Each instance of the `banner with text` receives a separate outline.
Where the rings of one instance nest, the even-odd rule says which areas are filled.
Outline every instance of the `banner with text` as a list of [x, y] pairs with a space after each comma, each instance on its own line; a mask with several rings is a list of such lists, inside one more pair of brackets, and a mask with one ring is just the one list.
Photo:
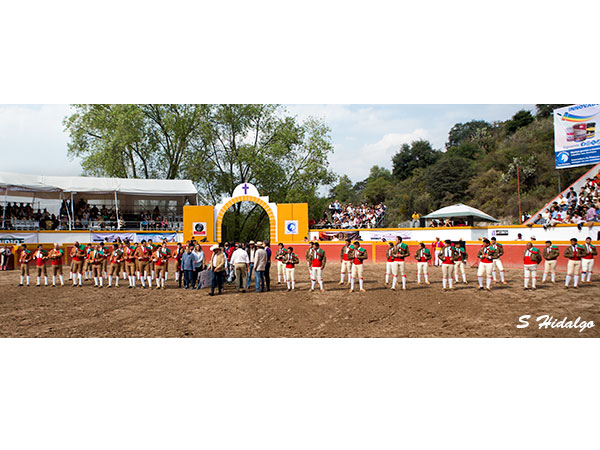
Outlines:
[[554, 110], [555, 161], [555, 168], [560, 169], [595, 164], [600, 162], [600, 140], [595, 134], [596, 125], [600, 116], [600, 104], [582, 104], [561, 108]]
[[121, 233], [99, 232], [92, 232], [92, 242], [108, 242], [112, 243], [117, 241], [117, 238], [120, 238], [121, 242], [127, 239], [130, 241], [135, 241], [136, 233]]
[[368, 239], [365, 235], [365, 240], [378, 241], [378, 240], [393, 241], [399, 236], [406, 240], [410, 240], [412, 236], [412, 232], [408, 230], [397, 230], [391, 231], [381, 231], [363, 232], [363, 234], [369, 234]]
[[347, 239], [351, 239], [352, 241], [356, 240], [360, 240], [360, 235], [359, 231], [348, 231], [336, 230], [334, 231], [319, 231], [319, 238], [323, 241], [327, 240], [336, 241], [343, 241]]
[[0, 233], [0, 243], [5, 244], [10, 244], [33, 243], [38, 243], [38, 238], [37, 233], [14, 233], [16, 234], [8, 233]]
[[169, 242], [175, 242], [177, 239], [177, 233], [137, 233], [135, 240], [137, 242], [141, 242], [143, 239], [147, 241], [151, 238], [154, 243], [158, 242], [162, 242], [163, 239], [165, 239]]

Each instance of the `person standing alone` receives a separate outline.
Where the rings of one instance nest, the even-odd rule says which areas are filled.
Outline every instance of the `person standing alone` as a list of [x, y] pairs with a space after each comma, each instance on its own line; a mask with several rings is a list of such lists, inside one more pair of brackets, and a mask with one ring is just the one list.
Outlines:
[[265, 272], [268, 258], [267, 253], [262, 242], [256, 242], [257, 249], [254, 254], [254, 258], [253, 263], [254, 263], [255, 279], [256, 292], [266, 292], [265, 279]]

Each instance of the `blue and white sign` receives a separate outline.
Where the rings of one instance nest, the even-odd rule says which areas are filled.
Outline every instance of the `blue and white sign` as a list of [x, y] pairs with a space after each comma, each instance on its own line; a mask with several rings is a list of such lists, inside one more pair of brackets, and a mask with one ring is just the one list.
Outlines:
[[298, 234], [299, 230], [298, 220], [286, 220], [285, 223], [285, 234], [288, 235], [296, 235]]
[[581, 104], [554, 110], [555, 161], [555, 168], [560, 169], [595, 164], [600, 162], [600, 140], [595, 133], [596, 124], [600, 118], [600, 104]]

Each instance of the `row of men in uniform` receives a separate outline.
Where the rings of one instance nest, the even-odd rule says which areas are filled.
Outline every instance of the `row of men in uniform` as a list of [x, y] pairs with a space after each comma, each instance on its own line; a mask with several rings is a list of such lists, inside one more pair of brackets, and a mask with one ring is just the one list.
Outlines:
[[[94, 279], [94, 286], [103, 287], [103, 278], [108, 277], [108, 287], [112, 286], [113, 276], [117, 287], [120, 274], [129, 280], [129, 287], [134, 288], [138, 279], [144, 288], [147, 283], [150, 288], [154, 279], [157, 288], [163, 288], [168, 276], [168, 261], [171, 257], [177, 259], [183, 251], [180, 243], [173, 257], [165, 242], [158, 246], [150, 242], [143, 241], [139, 244], [126, 242], [112, 245], [112, 249], [106, 248], [103, 243], [85, 246], [75, 243], [70, 255], [72, 259], [70, 276], [74, 286], [82, 286], [83, 274], [88, 279]], [[39, 287], [43, 275], [48, 286], [46, 262], [50, 261], [52, 269], [52, 285], [56, 286], [57, 277], [64, 286], [62, 270], [63, 251], [56, 243], [50, 252], [46, 252], [40, 244], [36, 252], [31, 252], [24, 243], [19, 260], [21, 267], [20, 287], [25, 281], [30, 282], [29, 263], [35, 261], [37, 272], [37, 283]], [[580, 275], [582, 283], [590, 283], [596, 250], [589, 237], [582, 246], [573, 238], [570, 246], [565, 249], [564, 256], [568, 261], [565, 288], [573, 281], [573, 287], [578, 288]], [[552, 283], [556, 283], [556, 264], [560, 253], [558, 247], [547, 241], [546, 247], [541, 251], [528, 242], [524, 251], [524, 289], [536, 288], [538, 264], [545, 260], [543, 283], [550, 274]], [[479, 288], [490, 290], [492, 281], [497, 281], [495, 268], [499, 271], [500, 282], [506, 285], [505, 274], [501, 259], [504, 253], [503, 245], [494, 239], [484, 241], [476, 256], [479, 262], [477, 273]], [[442, 263], [442, 286], [444, 290], [453, 290], [453, 281], [458, 282], [460, 273], [463, 283], [467, 284], [465, 268], [468, 256], [464, 247], [447, 240], [436, 252]], [[352, 293], [357, 279], [360, 291], [364, 291], [363, 263], [369, 258], [366, 249], [357, 241], [353, 243], [348, 239], [340, 252], [341, 269], [339, 285], [343, 285], [346, 275]], [[407, 277], [405, 271], [405, 263], [410, 254], [408, 247], [398, 236], [395, 243], [390, 242], [386, 254], [385, 285], [389, 284], [389, 276], [393, 275], [391, 289], [395, 290], [400, 276], [402, 289], [406, 290]], [[312, 292], [317, 285], [324, 292], [323, 274], [327, 261], [326, 253], [317, 242], [311, 242], [305, 256]], [[283, 279], [290, 291], [296, 288], [295, 266], [300, 262], [292, 247], [285, 249], [281, 242], [276, 253], [278, 284]], [[422, 279], [429, 286], [428, 263], [432, 257], [431, 252], [421, 242], [414, 256], [417, 261], [417, 283], [421, 284]], [[175, 276], [182, 276], [177, 270]]]
[[[594, 259], [597, 254], [597, 250], [588, 236], [583, 245], [578, 244], [575, 238], [570, 240], [571, 245], [566, 248], [563, 256], [568, 259], [565, 281], [565, 287], [568, 288], [572, 279], [574, 288], [578, 288], [580, 275], [582, 283], [591, 283]], [[532, 289], [536, 289], [538, 264], [544, 261], [543, 283], [550, 274], [552, 283], [556, 283], [556, 266], [560, 252], [557, 246], [546, 240], [545, 248], [541, 251], [528, 242], [523, 254], [524, 274], [524, 289]], [[491, 290], [492, 280], [497, 283], [496, 268], [499, 273], [501, 283], [506, 285], [505, 274], [501, 259], [504, 254], [504, 247], [492, 236], [491, 240], [485, 239], [477, 254], [478, 264], [478, 270], [477, 274], [479, 289], [484, 289]], [[453, 290], [453, 279], [458, 284], [460, 272], [464, 284], [467, 284], [465, 268], [468, 256], [464, 247], [447, 240], [436, 251], [436, 257], [441, 261], [442, 277], [442, 286], [444, 290]], [[406, 290], [406, 276], [404, 272], [404, 260], [410, 255], [407, 247], [399, 236], [395, 244], [390, 242], [386, 255], [386, 279], [384, 283], [388, 284], [390, 273], [393, 277], [392, 289], [395, 290], [396, 280], [398, 275], [402, 276], [402, 287]], [[421, 283], [422, 274], [426, 284], [430, 284], [427, 271], [428, 263], [432, 258], [431, 252], [426, 248], [424, 243], [420, 243], [419, 248], [414, 256], [417, 260], [417, 283]]]
[[[543, 283], [550, 274], [552, 283], [556, 283], [556, 267], [560, 251], [551, 241], [547, 241], [545, 248], [541, 251], [528, 242], [523, 254], [524, 279], [524, 289], [537, 289], [537, 266], [544, 260]], [[578, 244], [575, 238], [571, 239], [571, 245], [564, 250], [564, 257], [568, 259], [565, 287], [569, 287], [572, 279], [574, 288], [579, 287], [579, 279], [581, 275], [581, 283], [590, 283], [593, 268], [594, 258], [598, 253], [589, 236], [583, 245]], [[496, 271], [502, 284], [506, 284], [505, 273], [501, 258], [504, 254], [504, 247], [493, 236], [491, 240], [485, 239], [477, 254], [478, 264], [477, 276], [479, 289], [491, 290], [491, 284], [498, 282]], [[466, 276], [466, 267], [468, 256], [464, 247], [447, 239], [435, 252], [441, 261], [442, 279], [442, 289], [452, 290], [454, 281], [458, 283], [460, 274], [464, 284], [468, 284]], [[363, 262], [368, 258], [367, 251], [357, 242], [347, 240], [340, 252], [341, 269], [339, 285], [343, 285], [347, 275], [350, 292], [354, 291], [355, 283], [358, 279], [360, 291], [364, 291]], [[400, 276], [402, 289], [406, 291], [407, 277], [405, 271], [405, 263], [410, 254], [407, 244], [403, 242], [401, 237], [397, 237], [395, 242], [390, 242], [386, 254], [386, 262], [385, 285], [389, 284], [389, 277], [392, 276], [391, 290], [395, 290]], [[306, 253], [306, 261], [311, 281], [311, 292], [318, 281], [320, 289], [324, 290], [322, 273], [326, 263], [326, 255], [317, 242], [312, 242]], [[422, 242], [413, 257], [417, 260], [417, 284], [429, 284], [428, 264], [432, 257], [431, 251]], [[276, 256], [278, 263], [278, 282], [283, 273], [285, 263], [279, 256], [284, 255], [281, 244]]]
[[[353, 292], [355, 288], [355, 280], [358, 280], [359, 290], [364, 293], [363, 263], [368, 257], [366, 249], [362, 247], [358, 241], [352, 242], [347, 239], [346, 244], [342, 250], [342, 279], [340, 284], [343, 284], [344, 274], [347, 272], [349, 276], [350, 292]], [[310, 242], [310, 245], [305, 254], [308, 274], [311, 282], [310, 292], [313, 292], [318, 284], [320, 292], [324, 292], [323, 272], [327, 263], [327, 257], [325, 251], [321, 248], [319, 242]], [[277, 269], [278, 285], [283, 280], [287, 285], [288, 290], [294, 290], [296, 281], [295, 270], [295, 266], [300, 263], [298, 256], [294, 253], [292, 247], [285, 249], [281, 242], [278, 249], [275, 254], [275, 259], [277, 262]]]
[[[72, 282], [73, 287], [83, 287], [83, 280], [93, 280], [95, 287], [103, 288], [105, 277], [108, 281], [107, 287], [118, 286], [120, 276], [129, 281], [129, 288], [135, 288], [136, 281], [140, 281], [142, 287], [152, 287], [152, 282], [156, 281], [156, 289], [163, 288], [168, 276], [168, 262], [171, 257], [171, 252], [164, 240], [162, 244], [155, 244], [151, 241], [142, 240], [140, 244], [128, 241], [113, 244], [107, 247], [104, 243], [82, 245], [76, 241], [70, 253], [71, 261], [69, 278]], [[57, 286], [57, 280], [63, 287], [65, 283], [62, 266], [64, 251], [57, 243], [49, 252], [43, 249], [43, 245], [38, 245], [36, 251], [29, 250], [26, 244], [22, 244], [19, 259], [21, 273], [19, 286], [30, 285], [30, 276], [29, 265], [33, 262], [36, 268], [37, 286], [41, 286], [41, 279], [44, 278], [44, 285], [48, 286], [48, 281], [47, 263], [50, 263], [53, 287]]]

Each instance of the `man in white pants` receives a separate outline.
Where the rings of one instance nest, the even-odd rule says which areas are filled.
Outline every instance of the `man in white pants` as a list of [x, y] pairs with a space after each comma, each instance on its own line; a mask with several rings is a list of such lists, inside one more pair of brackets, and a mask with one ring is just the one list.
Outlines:
[[542, 281], [543, 284], [546, 281], [548, 272], [551, 274], [551, 279], [552, 283], [556, 283], [556, 271], [557, 259], [560, 253], [558, 248], [556, 245], [552, 245], [552, 241], [546, 241], [546, 245], [542, 253], [544, 260], [544, 271]]
[[504, 255], [504, 250], [503, 245], [497, 242], [495, 237], [492, 237], [491, 240], [490, 248], [494, 253], [492, 271], [492, 275], [494, 283], [497, 283], [496, 273], [496, 269], [498, 269], [500, 277], [501, 284], [507, 284], [505, 280], [505, 274], [504, 270], [503, 265], [500, 259]]
[[283, 257], [282, 261], [285, 266], [285, 277], [287, 286], [287, 290], [290, 291], [295, 289], [295, 265], [299, 263], [299, 259], [297, 255], [293, 251], [293, 247], [289, 246], [287, 252]]
[[483, 288], [483, 279], [485, 275], [486, 281], [486, 288], [488, 291], [491, 290], [492, 273], [493, 258], [492, 260], [493, 251], [489, 247], [491, 242], [487, 239], [483, 239], [483, 246], [479, 250], [477, 256], [479, 263], [477, 275], [478, 278], [479, 288], [481, 291]]
[[406, 290], [405, 260], [405, 258], [410, 256], [410, 252], [408, 248], [407, 244], [402, 242], [402, 237], [396, 236], [396, 243], [393, 252], [394, 260], [394, 264], [392, 267], [392, 272], [393, 278], [391, 290], [396, 290], [396, 285], [399, 274], [402, 279], [402, 289]]
[[322, 277], [322, 271], [324, 270], [326, 263], [326, 255], [323, 249], [319, 248], [319, 242], [314, 242], [314, 247], [312, 252], [311, 271], [311, 287], [310, 292], [314, 291], [315, 283], [318, 282], [321, 292], [324, 292], [323, 280]]
[[394, 257], [393, 255], [394, 245], [392, 241], [388, 242], [388, 248], [386, 251], [386, 264], [385, 281], [385, 285], [389, 285], [389, 275], [392, 274], [393, 270], [394, 262]]
[[432, 259], [431, 252], [428, 250], [423, 242], [419, 243], [419, 248], [415, 254], [415, 257], [417, 261], [417, 284], [421, 284], [421, 277], [423, 274], [425, 284], [429, 285], [430, 283], [428, 277], [428, 262]]
[[283, 259], [287, 252], [285, 248], [283, 243], [278, 243], [278, 249], [275, 254], [275, 259], [277, 262], [277, 283], [280, 284], [283, 277], [283, 282], [286, 283], [287, 281], [286, 277], [285, 264], [283, 263]]
[[586, 255], [582, 258], [581, 265], [581, 283], [591, 283], [591, 278], [594, 262], [594, 258], [597, 254], [597, 250], [595, 246], [591, 244], [591, 238], [587, 237], [585, 241], [585, 245]]
[[572, 277], [574, 282], [573, 286], [576, 290], [578, 287], [579, 276], [581, 269], [581, 258], [585, 256], [585, 248], [577, 244], [577, 239], [573, 238], [570, 241], [571, 244], [564, 250], [564, 255], [568, 260], [567, 270], [567, 274], [565, 278], [565, 288], [568, 288]]
[[349, 254], [352, 259], [351, 285], [350, 292], [354, 291], [355, 280], [358, 279], [360, 292], [366, 292], [363, 285], [364, 281], [363, 274], [363, 261], [367, 259], [367, 250], [360, 246], [360, 244], [357, 240], [351, 247]]
[[444, 245], [439, 252], [439, 258], [442, 263], [442, 285], [444, 291], [453, 290], [453, 286], [454, 262], [459, 256], [452, 244], [451, 240], [445, 240]]
[[348, 276], [348, 284], [350, 284], [352, 265], [352, 261], [349, 256], [350, 249], [351, 245], [351, 240], [346, 238], [345, 244], [342, 248], [340, 254], [341, 267], [340, 276], [340, 280], [339, 285], [344, 285], [344, 280], [346, 273]]
[[464, 284], [468, 284], [466, 277], [466, 270], [465, 270], [467, 262], [467, 258], [468, 256], [464, 247], [460, 247], [460, 241], [455, 247], [458, 253], [458, 258], [455, 262], [455, 270], [454, 268], [455, 276], [455, 280], [457, 284], [459, 281], [459, 271], [462, 275], [462, 279]]
[[533, 246], [529, 241], [526, 245], [526, 249], [524, 253], [524, 288], [525, 290], [529, 289], [529, 281], [531, 278], [531, 289], [534, 290], [536, 289], [537, 274], [537, 266], [540, 261], [541, 263], [541, 256], [539, 250]]

